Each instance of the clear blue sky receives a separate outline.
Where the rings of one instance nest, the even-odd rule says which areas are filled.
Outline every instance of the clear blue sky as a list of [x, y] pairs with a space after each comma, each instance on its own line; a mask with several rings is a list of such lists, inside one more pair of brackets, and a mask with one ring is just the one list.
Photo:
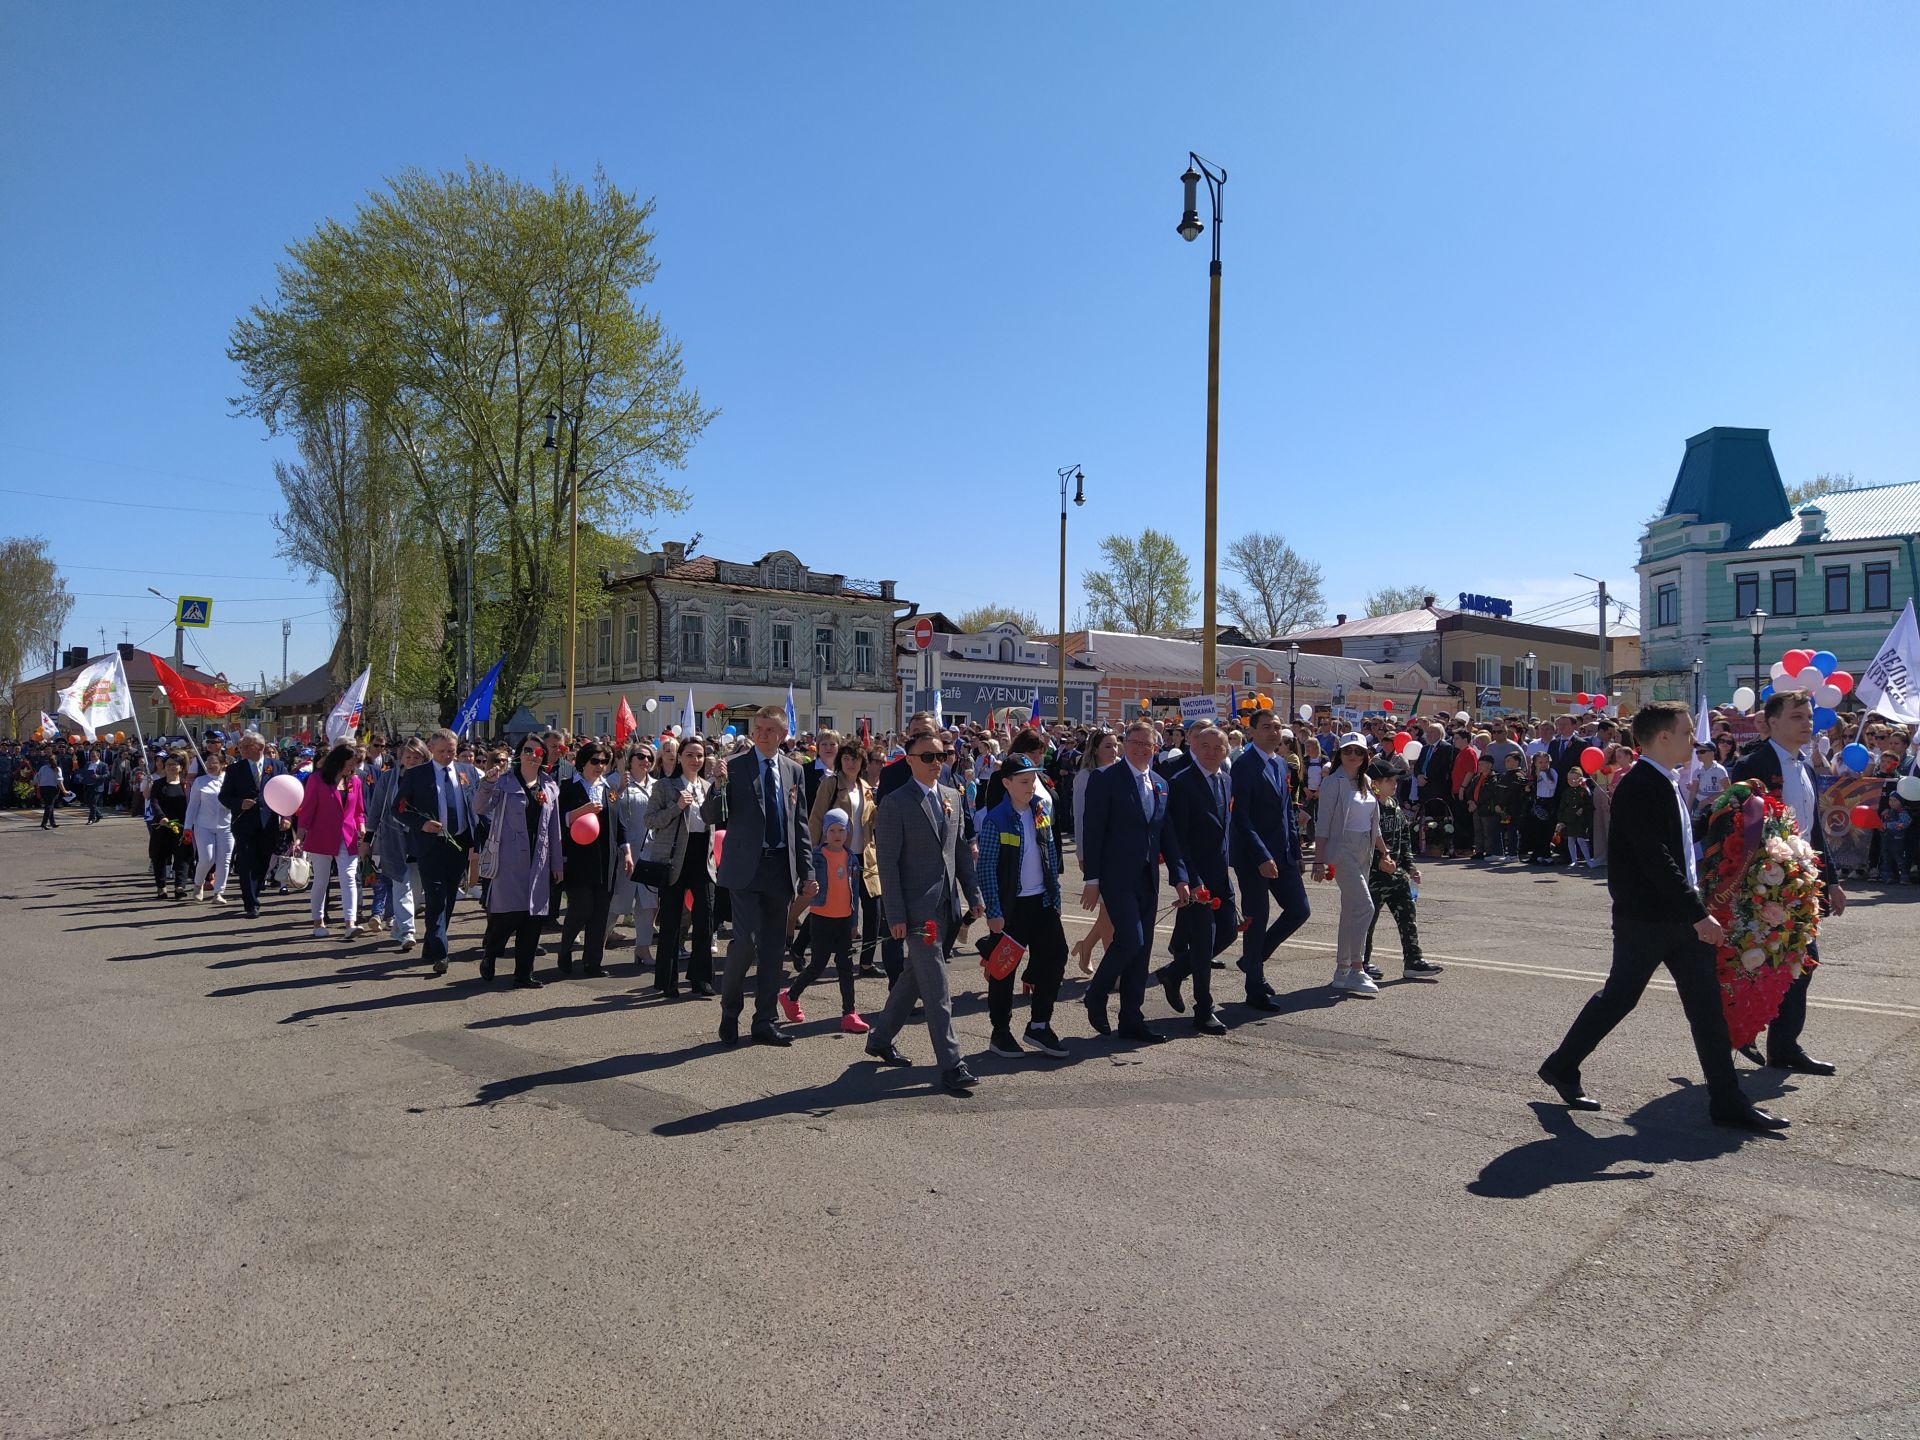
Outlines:
[[[689, 376], [722, 413], [691, 457], [692, 511], [661, 532], [740, 559], [784, 545], [818, 567], [888, 578], [930, 609], [1004, 598], [1053, 614], [1057, 465], [1084, 463], [1090, 503], [1072, 519], [1070, 611], [1101, 534], [1159, 525], [1184, 542], [1200, 575], [1207, 249], [1173, 234], [1187, 149], [1227, 166], [1221, 535], [1276, 528], [1325, 566], [1330, 609], [1357, 611], [1373, 585], [1401, 580], [1508, 595], [1524, 608], [1580, 592], [1582, 570], [1631, 595], [1637, 530], [1670, 486], [1685, 437], [1714, 423], [1768, 427], [1788, 480], [1837, 469], [1880, 484], [1920, 475], [1918, 6], [1832, 5], [1295, 4], [1182, 7], [1135, 5], [9, 5], [0, 11], [0, 375], [9, 423], [0, 458], [10, 531], [48, 534], [78, 593], [70, 643], [148, 636], [167, 616], [143, 587], [213, 593], [218, 624], [200, 643], [236, 680], [279, 671], [279, 618], [296, 615], [292, 665], [310, 669], [330, 644], [323, 594], [287, 576], [268, 529], [275, 444], [227, 410], [238, 381], [222, 351], [232, 319], [269, 290], [282, 247], [404, 167], [454, 168], [470, 156], [531, 179], [593, 171], [657, 200], [661, 280], [646, 297], [684, 344]], [[95, 507], [94, 500], [196, 507], [189, 511]]]

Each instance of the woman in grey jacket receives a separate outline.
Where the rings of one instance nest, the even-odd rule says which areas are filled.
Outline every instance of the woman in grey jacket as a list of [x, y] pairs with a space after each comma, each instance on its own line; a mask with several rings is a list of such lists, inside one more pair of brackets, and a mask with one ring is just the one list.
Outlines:
[[655, 781], [644, 820], [650, 837], [647, 858], [666, 864], [671, 880], [661, 887], [655, 931], [656, 948], [655, 963], [656, 987], [663, 997], [679, 995], [678, 950], [683, 917], [691, 908], [691, 936], [687, 979], [693, 995], [712, 996], [712, 905], [714, 870], [710, 831], [700, 812], [712, 785], [702, 774], [706, 759], [704, 743], [698, 736], [684, 737], [677, 754], [678, 773]]
[[[627, 753], [623, 780], [612, 786], [613, 806], [619, 820], [621, 833], [637, 841], [646, 834], [645, 821], [656, 782], [652, 773], [654, 759], [652, 745], [640, 740]], [[633, 875], [616, 874], [608, 921], [610, 941], [615, 919], [631, 914], [635, 933], [634, 955], [636, 966], [652, 965], [652, 948], [658, 899], [655, 889]]]
[[1363, 736], [1350, 732], [1340, 737], [1335, 770], [1323, 779], [1319, 791], [1315, 836], [1315, 858], [1311, 873], [1314, 882], [1326, 881], [1330, 869], [1340, 894], [1336, 965], [1331, 987], [1337, 992], [1361, 996], [1377, 995], [1378, 987], [1364, 971], [1366, 940], [1373, 921], [1374, 907], [1367, 878], [1377, 853], [1383, 873], [1392, 873], [1393, 864], [1382, 836], [1378, 807], [1368, 776], [1369, 751]]

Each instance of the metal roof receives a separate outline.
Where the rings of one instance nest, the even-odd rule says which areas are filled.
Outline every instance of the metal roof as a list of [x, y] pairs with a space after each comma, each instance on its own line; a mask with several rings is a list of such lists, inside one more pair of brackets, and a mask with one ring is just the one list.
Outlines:
[[1740, 546], [1749, 537], [1792, 519], [1766, 429], [1715, 426], [1688, 439], [1681, 464], [1663, 514], [1693, 513], [1702, 521], [1728, 524], [1731, 549]]
[[[1202, 646], [1198, 642], [1130, 633], [1087, 630], [1085, 648], [1076, 653], [1101, 672], [1109, 673], [1198, 677]], [[1303, 651], [1295, 675], [1297, 683], [1312, 688], [1327, 689], [1411, 673], [1419, 668], [1413, 662], [1384, 664]], [[1218, 645], [1216, 654], [1224, 680], [1238, 682], [1228, 667], [1251, 660], [1284, 677], [1287, 672], [1288, 652], [1265, 647]]]
[[1304, 640], [1341, 639], [1369, 636], [1434, 633], [1438, 619], [1449, 617], [1456, 612], [1437, 607], [1430, 610], [1423, 607], [1379, 616], [1360, 617], [1341, 624], [1322, 626], [1278, 637], [1274, 644], [1284, 647], [1285, 643]]
[[1799, 515], [1750, 538], [1742, 548], [1792, 547], [1804, 543], [1855, 542], [1876, 539], [1907, 538], [1920, 531], [1920, 481], [1828, 493], [1812, 503], [1825, 513], [1827, 527], [1816, 539], [1802, 540]]

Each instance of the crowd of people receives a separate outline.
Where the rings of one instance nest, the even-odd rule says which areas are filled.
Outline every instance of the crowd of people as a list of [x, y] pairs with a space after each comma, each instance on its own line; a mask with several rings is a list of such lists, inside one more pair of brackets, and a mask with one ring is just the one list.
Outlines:
[[[559, 976], [604, 974], [610, 945], [628, 945], [662, 997], [720, 998], [720, 1038], [739, 1041], [748, 973], [755, 977], [750, 1039], [788, 1045], [806, 994], [834, 968], [842, 1027], [884, 1063], [907, 1063], [895, 1043], [909, 1013], [924, 1013], [947, 1088], [974, 1084], [952, 1033], [948, 961], [963, 947], [979, 953], [996, 1053], [1066, 1055], [1052, 1021], [1069, 962], [1088, 980], [1082, 1001], [1090, 1031], [1150, 1043], [1164, 1039], [1141, 1009], [1150, 983], [1204, 1035], [1226, 1032], [1213, 992], [1231, 950], [1244, 1003], [1255, 1014], [1280, 1009], [1264, 967], [1311, 913], [1310, 886], [1330, 885], [1338, 911], [1332, 990], [1356, 999], [1380, 993], [1374, 947], [1384, 913], [1399, 937], [1403, 977], [1429, 981], [1442, 971], [1422, 954], [1416, 913], [1423, 860], [1604, 867], [1613, 799], [1642, 756], [1620, 725], [1598, 710], [1530, 724], [1500, 715], [1371, 716], [1347, 728], [1326, 712], [1296, 726], [1268, 707], [1227, 722], [1136, 719], [1119, 727], [946, 725], [927, 713], [887, 737], [789, 734], [782, 709], [754, 713], [744, 734], [577, 739], [555, 730], [477, 744], [446, 731], [388, 741], [379, 734], [316, 749], [212, 730], [200, 745], [55, 742], [5, 748], [14, 800], [40, 804], [48, 826], [67, 802], [142, 815], [156, 899], [230, 905], [255, 918], [268, 895], [305, 889], [312, 936], [381, 936], [446, 975], [449, 920], [463, 901], [487, 916], [475, 959], [483, 982], [509, 959], [513, 986], [539, 988], [536, 961], [551, 946]], [[1899, 780], [1920, 771], [1920, 746], [1898, 726], [1874, 723], [1860, 737], [1883, 784], [1871, 869], [1896, 884], [1912, 872]], [[1696, 815], [1730, 782], [1741, 718], [1724, 714], [1675, 782]], [[1840, 773], [1845, 736], [1824, 735], [1805, 747], [1813, 783]], [[889, 1000], [876, 1016], [859, 1013], [855, 980], [885, 975]], [[1164, 964], [1149, 968], [1159, 919], [1173, 918]], [[1015, 978], [1028, 1003], [1024, 1029], [1014, 1033]], [[1070, 945], [1064, 923], [1078, 908], [1088, 929]]]

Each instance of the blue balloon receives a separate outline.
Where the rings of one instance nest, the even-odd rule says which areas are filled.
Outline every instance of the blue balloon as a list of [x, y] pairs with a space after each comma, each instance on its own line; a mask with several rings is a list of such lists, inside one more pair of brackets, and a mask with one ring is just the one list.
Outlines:
[[725, 727], [723, 733], [726, 736], [734, 736], [738, 734], [736, 726], [730, 724]]
[[1837, 723], [1837, 712], [1827, 707], [1817, 705], [1814, 709], [1814, 723], [1816, 730], [1825, 730]]
[[1840, 754], [1841, 763], [1858, 774], [1864, 774], [1871, 764], [1871, 754], [1865, 746], [1858, 743], [1852, 743], [1843, 748]]
[[1822, 650], [1814, 653], [1811, 658], [1811, 663], [1820, 672], [1823, 677], [1830, 677], [1838, 667], [1838, 660], [1834, 653], [1826, 650]]
[[1763, 704], [1774, 695], [1775, 691], [1773, 686], [1770, 684], [1763, 687], [1759, 695], [1759, 701]]

